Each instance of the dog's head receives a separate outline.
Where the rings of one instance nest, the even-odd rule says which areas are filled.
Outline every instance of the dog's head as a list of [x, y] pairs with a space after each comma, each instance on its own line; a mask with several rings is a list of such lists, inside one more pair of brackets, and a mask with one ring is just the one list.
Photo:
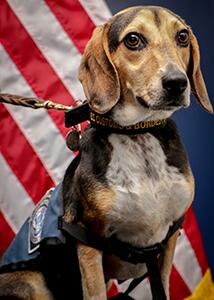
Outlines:
[[95, 29], [93, 35], [86, 48], [80, 68], [80, 78], [87, 98], [92, 109], [101, 114], [111, 111], [111, 117], [121, 125], [129, 125], [140, 121], [149, 119], [153, 120], [168, 117], [175, 111], [182, 107], [188, 107], [190, 103], [190, 91], [194, 94], [199, 102], [206, 111], [212, 112], [212, 106], [210, 102], [200, 68], [200, 59], [198, 43], [190, 27], [179, 17], [170, 11], [160, 7], [133, 7], [122, 11], [114, 16], [104, 25]]

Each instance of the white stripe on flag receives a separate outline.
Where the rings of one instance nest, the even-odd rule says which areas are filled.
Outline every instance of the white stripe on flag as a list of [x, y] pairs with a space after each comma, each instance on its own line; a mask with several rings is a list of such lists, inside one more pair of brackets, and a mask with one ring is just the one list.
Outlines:
[[6, 221], [7, 221], [14, 233], [17, 233], [23, 223], [26, 219], [31, 213], [34, 207], [34, 203], [29, 196], [14, 174], [1, 154], [0, 155], [0, 168], [1, 172], [0, 189], [0, 208], [3, 214]]
[[101, 0], [95, 0], [91, 1], [87, 0], [79, 0], [81, 4], [84, 8], [90, 17], [93, 22], [96, 26], [101, 25], [107, 21], [112, 15], [105, 1]]
[[40, 0], [35, 1], [33, 0], [22, 0], [21, 2], [18, 0], [7, 0], [10, 6], [33, 39], [39, 49], [58, 75], [72, 96], [77, 99], [84, 99], [84, 95], [82, 87], [78, 79], [78, 73], [81, 57], [79, 52], [69, 37], [63, 29], [60, 24], [44, 1]]
[[[10, 113], [42, 162], [47, 171], [54, 182], [57, 183], [61, 180], [67, 167], [73, 156], [72, 152], [66, 147], [65, 141], [55, 124], [45, 110], [39, 110], [27, 109], [22, 107], [10, 105], [8, 103], [7, 108]], [[35, 97], [35, 95], [27, 83], [9, 57], [1, 44], [0, 46], [1, 67], [5, 71], [1, 73], [1, 79], [0, 86], [1, 92], [7, 92], [25, 96]]]
[[136, 300], [152, 300], [152, 296], [151, 291], [150, 284], [148, 280], [149, 279], [144, 279], [129, 295], [135, 299]]
[[[146, 278], [139, 284], [138, 284], [136, 288], [129, 293], [129, 294], [133, 299], [138, 300], [152, 300], [152, 296], [150, 286], [150, 284], [147, 278]], [[124, 292], [128, 289], [129, 285], [132, 281], [132, 279], [128, 280], [119, 285], [119, 287], [120, 291]]]
[[191, 292], [193, 292], [200, 281], [201, 281], [202, 277], [202, 271], [195, 254], [193, 249], [184, 231], [185, 230], [181, 230], [181, 234], [178, 239], [177, 241], [173, 263], [174, 263], [175, 267], [184, 281], [187, 285]]

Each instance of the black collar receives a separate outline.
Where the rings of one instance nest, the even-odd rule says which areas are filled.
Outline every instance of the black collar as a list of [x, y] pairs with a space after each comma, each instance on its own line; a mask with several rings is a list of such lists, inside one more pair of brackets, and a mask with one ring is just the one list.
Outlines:
[[106, 114], [101, 115], [91, 110], [90, 109], [87, 103], [76, 107], [70, 110], [65, 113], [65, 123], [66, 127], [74, 126], [88, 120], [90, 121], [91, 126], [107, 132], [130, 135], [131, 134], [139, 134], [154, 130], [155, 129], [160, 128], [166, 125], [167, 119], [158, 120], [154, 121], [144, 121], [128, 126], [122, 126], [118, 124], [113, 120]]
[[153, 121], [142, 121], [132, 125], [128, 126], [122, 126], [117, 123], [106, 115], [101, 115], [93, 111], [90, 111], [90, 123], [92, 127], [98, 128], [105, 131], [113, 133], [130, 135], [135, 134], [141, 134], [157, 128], [162, 127], [166, 125], [166, 119]]

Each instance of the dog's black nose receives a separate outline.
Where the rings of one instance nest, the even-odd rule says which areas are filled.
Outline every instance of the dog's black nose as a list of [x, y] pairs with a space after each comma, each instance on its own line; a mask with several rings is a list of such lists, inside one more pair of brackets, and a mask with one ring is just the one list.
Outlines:
[[162, 78], [162, 85], [164, 89], [168, 92], [168, 94], [175, 96], [178, 96], [184, 92], [187, 86], [187, 79], [185, 75], [181, 72], [173, 72], [169, 73]]

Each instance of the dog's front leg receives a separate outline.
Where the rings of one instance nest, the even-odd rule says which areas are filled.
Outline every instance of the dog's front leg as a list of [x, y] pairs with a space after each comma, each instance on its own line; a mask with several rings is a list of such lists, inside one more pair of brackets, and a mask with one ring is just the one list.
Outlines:
[[168, 299], [170, 299], [169, 290], [169, 283], [170, 275], [172, 267], [174, 253], [177, 239], [179, 234], [179, 230], [176, 232], [175, 232], [173, 236], [169, 239], [167, 243], [166, 248], [161, 256], [161, 262], [160, 267], [161, 273], [161, 277], [164, 288], [167, 298]]
[[107, 298], [106, 293], [106, 289], [103, 271], [102, 260], [102, 253], [96, 249], [92, 248], [78, 242], [77, 249], [78, 257], [82, 281], [83, 299], [86, 300], [106, 300]]

